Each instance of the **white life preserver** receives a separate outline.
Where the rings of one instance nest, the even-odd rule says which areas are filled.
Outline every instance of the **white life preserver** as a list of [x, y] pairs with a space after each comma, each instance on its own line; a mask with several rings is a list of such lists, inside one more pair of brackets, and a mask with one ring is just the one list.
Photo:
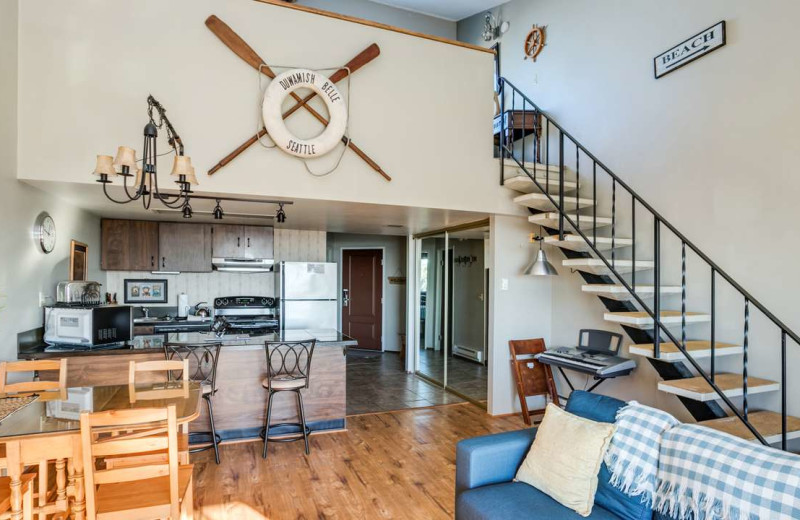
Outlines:
[[[330, 152], [341, 142], [347, 127], [347, 111], [345, 102], [337, 88], [327, 77], [314, 71], [306, 69], [292, 69], [276, 76], [266, 89], [263, 100], [262, 111], [264, 126], [274, 143], [287, 153], [304, 158], [314, 158]], [[282, 113], [282, 103], [289, 94], [300, 88], [310, 88], [325, 102], [330, 116], [329, 123], [324, 131], [316, 137], [308, 139], [302, 139], [293, 135], [284, 124]]]

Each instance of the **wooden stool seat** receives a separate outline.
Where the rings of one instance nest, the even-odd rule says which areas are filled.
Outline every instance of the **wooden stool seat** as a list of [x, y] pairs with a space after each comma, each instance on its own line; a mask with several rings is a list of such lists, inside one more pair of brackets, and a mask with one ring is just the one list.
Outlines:
[[[132, 493], [131, 483], [127, 482], [104, 484], [98, 486], [95, 494], [97, 519], [166, 518], [170, 516], [170, 497], [169, 476], [135, 481], [135, 487], [136, 493]], [[184, 465], [179, 467], [178, 485], [181, 502], [187, 497], [187, 492], [192, 481], [193, 465]]]
[[[34, 473], [26, 473], [21, 476], [21, 481], [23, 500], [23, 510], [24, 514], [23, 518], [31, 518], [32, 500], [31, 489], [32, 481], [38, 476]], [[0, 477], [0, 513], [4, 513], [10, 511], [11, 507], [11, 491], [10, 489], [11, 477]]]

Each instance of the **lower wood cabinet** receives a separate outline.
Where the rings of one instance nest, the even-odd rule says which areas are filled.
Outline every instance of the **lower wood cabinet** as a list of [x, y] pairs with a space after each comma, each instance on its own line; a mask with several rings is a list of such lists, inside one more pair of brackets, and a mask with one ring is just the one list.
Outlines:
[[210, 225], [204, 224], [193, 224], [161, 222], [159, 232], [159, 264], [157, 270], [166, 271], [195, 272], [208, 272], [212, 271], [211, 250], [212, 238]]

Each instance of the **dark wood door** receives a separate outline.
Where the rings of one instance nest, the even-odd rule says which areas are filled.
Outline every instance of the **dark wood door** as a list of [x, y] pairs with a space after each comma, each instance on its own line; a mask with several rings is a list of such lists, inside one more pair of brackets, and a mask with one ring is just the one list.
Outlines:
[[269, 259], [273, 258], [274, 254], [273, 242], [274, 242], [273, 227], [257, 226], [244, 226], [245, 241], [244, 242], [245, 258], [265, 258]]
[[245, 258], [245, 253], [244, 242], [245, 244], [244, 226], [238, 225], [224, 225], [212, 224], [213, 236], [213, 243], [212, 241], [213, 255], [216, 258]]
[[383, 265], [382, 250], [369, 249], [369, 250], [343, 250], [342, 283], [343, 292], [342, 305], [342, 327], [344, 333], [358, 340], [358, 348], [382, 351], [382, 314], [383, 296], [382, 291]]
[[212, 271], [211, 256], [211, 229], [209, 225], [203, 224], [161, 223], [159, 233], [159, 243], [160, 259], [159, 270], [187, 272], [208, 272]]
[[148, 271], [156, 269], [159, 255], [159, 222], [110, 219], [102, 219], [101, 224], [101, 268], [105, 270], [117, 270]]

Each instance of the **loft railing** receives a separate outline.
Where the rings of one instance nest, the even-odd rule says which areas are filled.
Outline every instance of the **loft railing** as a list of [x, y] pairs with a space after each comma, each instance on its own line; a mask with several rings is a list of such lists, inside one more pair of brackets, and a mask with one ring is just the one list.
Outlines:
[[[507, 79], [499, 78], [499, 91], [501, 127], [499, 140], [500, 156], [500, 184], [505, 182], [505, 158], [512, 158], [555, 207], [559, 215], [558, 226], [559, 240], [564, 241], [565, 224], [569, 224], [586, 242], [596, 257], [600, 259], [644, 310], [653, 320], [653, 358], [660, 359], [661, 331], [670, 340], [723, 401], [761, 443], [769, 444], [749, 420], [748, 387], [748, 374], [750, 335], [750, 306], [757, 308], [781, 332], [781, 372], [780, 376], [781, 396], [781, 449], [787, 450], [787, 341], [790, 339], [800, 346], [800, 337], [780, 320], [678, 230], [639, 195]], [[743, 333], [742, 404], [741, 411], [716, 383], [716, 277], [722, 278], [743, 297], [744, 327]], [[710, 309], [710, 368], [708, 372], [695, 360], [686, 348], [686, 292], [687, 280], [686, 257], [687, 247], [702, 260], [710, 271], [711, 304]], [[670, 231], [681, 243], [681, 330], [679, 341], [661, 320], [661, 234], [663, 228]], [[649, 212], [653, 219], [653, 306], [649, 306], [636, 292], [636, 214], [637, 206]], [[630, 284], [616, 268], [617, 188], [624, 190], [631, 197], [631, 222], [632, 240], [631, 279]], [[597, 185], [598, 169], [611, 179], [611, 251], [609, 260], [597, 247]], [[581, 152], [591, 162], [592, 190], [592, 215], [584, 216], [592, 220], [591, 238], [581, 228], [582, 217], [580, 211]], [[575, 220], [569, 216], [565, 208], [567, 197], [564, 190], [566, 141], [575, 146], [576, 202]], [[557, 195], [550, 194], [550, 128], [557, 132], [559, 187]], [[522, 123], [521, 150], [515, 148], [516, 139], [506, 133], [506, 117], [521, 117]], [[526, 140], [532, 143], [533, 166], [529, 169], [525, 164]], [[545, 186], [540, 184], [539, 159], [543, 150], [547, 163], [544, 174]], [[525, 128], [529, 114], [535, 126], [532, 137], [527, 137]]]

